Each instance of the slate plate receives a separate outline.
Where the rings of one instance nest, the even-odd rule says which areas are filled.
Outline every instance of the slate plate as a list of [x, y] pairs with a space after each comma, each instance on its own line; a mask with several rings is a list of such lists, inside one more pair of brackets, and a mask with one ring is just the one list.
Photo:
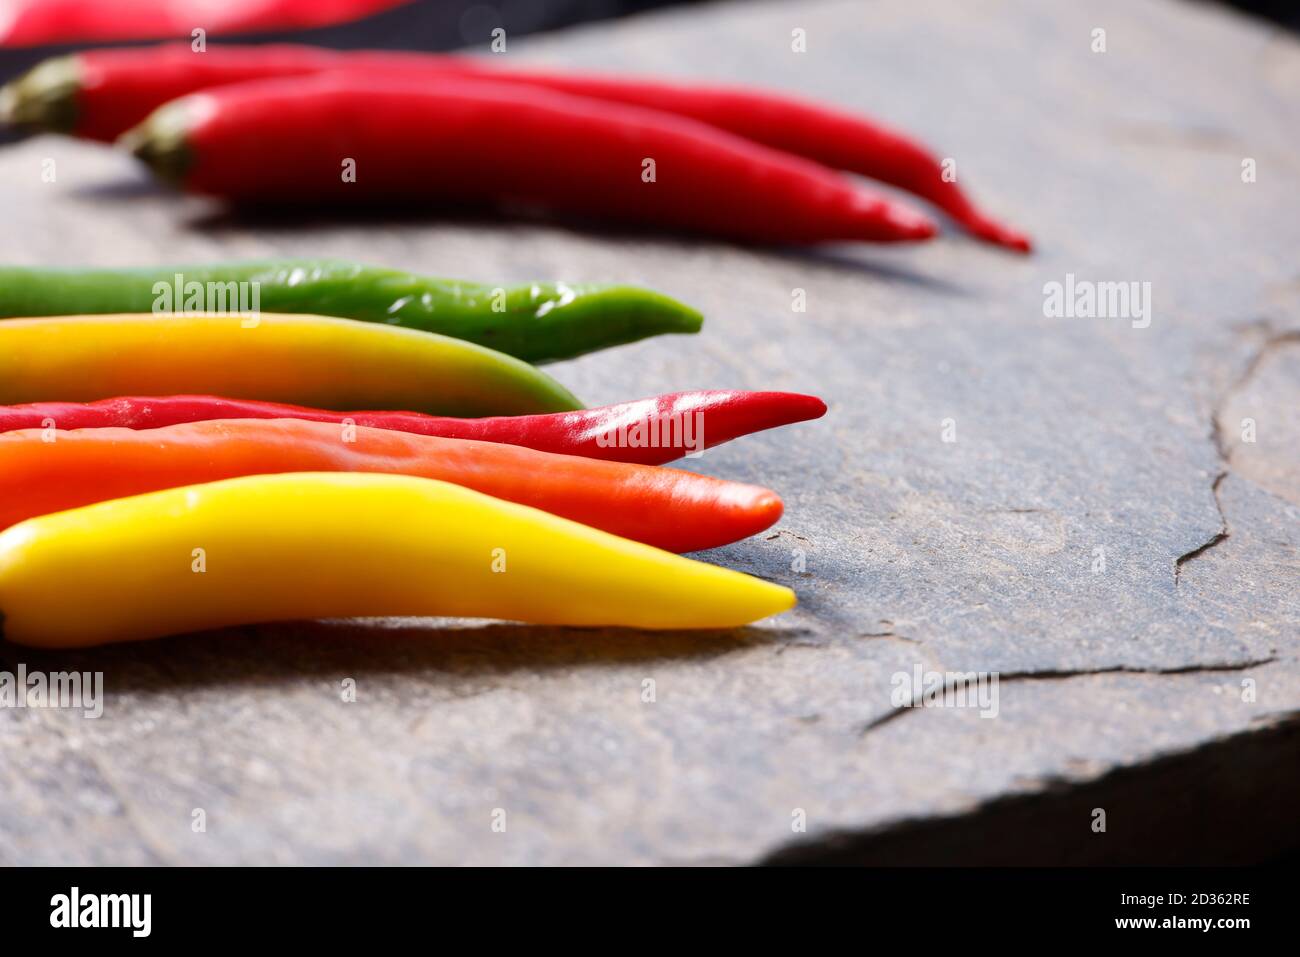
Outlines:
[[[724, 3], [606, 23], [511, 45], [520, 60], [762, 83], [872, 113], [920, 134], [958, 162], [959, 176], [987, 206], [1035, 233], [1040, 251], [1024, 259], [948, 235], [922, 249], [760, 250], [642, 235], [494, 222], [249, 222], [151, 187], [125, 156], [46, 137], [0, 151], [1, 257], [10, 262], [114, 265], [287, 255], [345, 256], [437, 274], [512, 280], [546, 277], [644, 282], [702, 307], [709, 319], [701, 336], [667, 338], [552, 367], [592, 404], [693, 387], [789, 388], [826, 396], [827, 418], [711, 451], [688, 467], [778, 488], [788, 509], [776, 531], [705, 557], [795, 586], [798, 611], [736, 634], [662, 635], [423, 621], [261, 627], [57, 657], [0, 644], [0, 668], [102, 669], [109, 701], [98, 721], [68, 711], [0, 710], [0, 860], [9, 863], [736, 863], [772, 860], [980, 861], [1251, 860], [1296, 845], [1300, 706], [1300, 498], [1296, 482], [1300, 365], [1297, 42], [1218, 8], [1168, 2], [1044, 6], [1027, 1], [931, 8], [906, 2]], [[1045, 283], [1080, 280], [1151, 283], [1150, 321], [1045, 317]], [[996, 718], [970, 707], [895, 709], [890, 696], [915, 670], [999, 674]], [[790, 51], [791, 30], [807, 30], [808, 52]], [[357, 702], [341, 701], [341, 681], [356, 680]], [[57, 182], [41, 182], [42, 160], [55, 160]], [[806, 290], [807, 312], [792, 312], [793, 289]], [[1107, 53], [1090, 49], [1096, 27], [1106, 30]]]

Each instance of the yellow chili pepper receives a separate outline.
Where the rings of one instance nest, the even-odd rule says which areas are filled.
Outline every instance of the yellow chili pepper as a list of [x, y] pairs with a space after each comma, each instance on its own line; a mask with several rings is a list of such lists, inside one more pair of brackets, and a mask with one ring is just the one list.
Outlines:
[[488, 617], [543, 624], [671, 629], [735, 627], [791, 608], [796, 598], [789, 588], [629, 541], [555, 516], [437, 480], [365, 473], [288, 473], [254, 476], [161, 491], [33, 518], [0, 533], [0, 603], [4, 637], [19, 644], [52, 647], [91, 646], [250, 623], [317, 618], [388, 616]]
[[139, 314], [6, 320], [0, 323], [0, 405], [49, 400], [83, 401], [130, 395], [213, 394], [231, 398], [250, 398], [337, 409], [397, 409], [444, 415], [472, 416], [544, 413], [580, 409], [582, 404], [557, 382], [527, 363], [475, 344], [426, 332], [352, 320], [303, 315], [267, 314], [255, 316], [198, 314]]

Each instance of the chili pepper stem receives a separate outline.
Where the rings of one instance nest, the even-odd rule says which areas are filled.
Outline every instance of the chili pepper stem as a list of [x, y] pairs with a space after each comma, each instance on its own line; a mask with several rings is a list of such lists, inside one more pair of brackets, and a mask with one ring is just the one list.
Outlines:
[[1001, 224], [979, 214], [972, 213], [963, 219], [962, 223], [973, 236], [1021, 253], [1032, 253], [1032, 242], [1027, 235], [1015, 229]]
[[186, 131], [201, 112], [204, 99], [200, 96], [189, 96], [182, 100], [161, 107], [140, 125], [121, 135], [116, 145], [132, 154], [152, 170], [161, 179], [173, 185], [180, 185], [193, 163], [193, 155], [185, 144]]
[[47, 60], [0, 89], [0, 124], [38, 131], [72, 133], [76, 125], [76, 95], [81, 86], [81, 72], [75, 57], [67, 56]]

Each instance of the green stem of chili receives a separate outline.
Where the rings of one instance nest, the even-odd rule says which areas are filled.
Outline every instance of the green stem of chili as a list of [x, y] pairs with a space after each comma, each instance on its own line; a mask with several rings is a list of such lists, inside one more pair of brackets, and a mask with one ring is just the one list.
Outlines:
[[117, 270], [52, 269], [0, 267], [0, 318], [68, 315], [192, 311], [240, 311], [248, 308], [256, 288], [256, 308], [270, 313], [306, 313], [397, 325], [471, 341], [531, 362], [560, 360], [663, 333], [696, 333], [703, 317], [690, 307], [653, 291], [624, 285], [586, 285], [546, 282], [494, 286], [455, 280], [428, 278], [398, 271], [336, 261], [283, 260], [244, 263]]

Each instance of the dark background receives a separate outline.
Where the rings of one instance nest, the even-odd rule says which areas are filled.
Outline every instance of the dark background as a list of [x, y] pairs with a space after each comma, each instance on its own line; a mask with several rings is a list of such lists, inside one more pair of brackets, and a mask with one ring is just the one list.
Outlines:
[[[487, 44], [493, 29], [504, 26], [509, 36], [519, 36], [589, 21], [635, 14], [656, 7], [704, 3], [708, 0], [496, 0], [421, 0], [359, 21], [310, 30], [279, 33], [241, 34], [236, 37], [210, 37], [241, 42], [298, 42], [345, 48], [366, 47], [403, 49], [446, 50]], [[1293, 0], [1187, 0], [1200, 3], [1223, 3], [1294, 29], [1300, 29], [1300, 4]], [[91, 44], [71, 44], [64, 46], [0, 50], [0, 80], [7, 79], [51, 55], [82, 48]]]

